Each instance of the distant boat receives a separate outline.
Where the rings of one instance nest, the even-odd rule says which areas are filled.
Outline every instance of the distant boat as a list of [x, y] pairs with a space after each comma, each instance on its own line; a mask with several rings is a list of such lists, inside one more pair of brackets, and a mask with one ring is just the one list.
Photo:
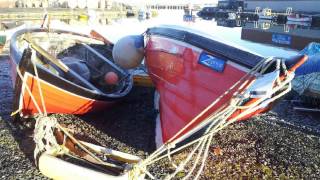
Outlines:
[[311, 22], [305, 21], [287, 21], [286, 24], [290, 26], [299, 26], [310, 27], [311, 26]]
[[236, 13], [232, 12], [230, 13], [228, 13], [228, 18], [226, 18], [230, 20], [234, 20], [238, 18], [239, 18]]
[[147, 10], [145, 14], [146, 14], [146, 19], [150, 19], [152, 16], [152, 12], [149, 10]]
[[259, 12], [260, 10], [258, 7], [256, 10], [256, 13], [259, 17], [259, 19], [265, 19], [270, 20], [274, 18], [274, 16], [272, 14], [272, 10], [269, 8], [265, 8], [261, 11], [263, 12]]
[[87, 14], [80, 14], [78, 17], [78, 19], [84, 21], [88, 21], [89, 17]]
[[299, 14], [293, 14], [288, 16], [287, 15], [287, 19], [288, 21], [299, 22], [310, 22], [312, 21], [312, 17], [311, 16], [307, 16]]
[[183, 20], [187, 22], [195, 22], [196, 17], [195, 16], [194, 14], [193, 16], [193, 9], [190, 7], [188, 7], [184, 9], [184, 11]]
[[145, 20], [146, 18], [146, 12], [142, 9], [141, 8], [138, 12], [138, 19], [141, 20]]
[[196, 14], [200, 17], [214, 17], [216, 13], [218, 10], [218, 8], [216, 7], [204, 7], [204, 8]]

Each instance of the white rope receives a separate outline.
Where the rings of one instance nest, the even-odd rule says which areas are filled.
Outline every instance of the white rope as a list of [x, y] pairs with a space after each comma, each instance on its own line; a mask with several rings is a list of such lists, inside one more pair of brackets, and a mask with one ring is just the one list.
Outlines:
[[[170, 157], [169, 153], [173, 154], [194, 144], [194, 143], [198, 143], [197, 145], [184, 161], [182, 161], [174, 172], [166, 176], [166, 179], [171, 179], [186, 166], [186, 165], [197, 151], [198, 153], [193, 165], [188, 173], [183, 179], [189, 179], [198, 164], [202, 153], [203, 157], [197, 173], [194, 178], [195, 179], [199, 178], [204, 167], [208, 154], [213, 135], [230, 124], [254, 112], [284, 95], [291, 90], [291, 81], [294, 77], [294, 73], [288, 74], [284, 64], [280, 59], [269, 59], [264, 62], [260, 63], [251, 71], [245, 76], [247, 78], [242, 78], [233, 86], [221, 96], [207, 107], [212, 107], [241, 82], [245, 82], [247, 85], [241, 84], [234, 93], [238, 98], [233, 99], [227, 107], [213, 113], [205, 119], [198, 126], [202, 126], [210, 122], [209, 128], [208, 128], [203, 136], [180, 147], [172, 151], [167, 149], [179, 142], [177, 139], [172, 138], [157, 150], [145, 160], [136, 166], [147, 166], [166, 157]], [[241, 105], [244, 99], [243, 95], [245, 91], [253, 81], [251, 80], [244, 80], [259, 72], [263, 73], [275, 62], [276, 64], [276, 70], [280, 70], [282, 66], [284, 70], [285, 79], [281, 81], [279, 77], [276, 84], [272, 91], [273, 98], [264, 97], [257, 100], [253, 103], [249, 105]], [[176, 137], [195, 121], [203, 114], [209, 110], [209, 108], [207, 108], [202, 112], [175, 135], [172, 137]], [[244, 110], [232, 119], [228, 119], [235, 111], [240, 109]], [[188, 137], [194, 133], [194, 129], [183, 135], [184, 137]], [[167, 154], [162, 156], [162, 153], [167, 150]], [[206, 143], [206, 145], [203, 152], [203, 148]], [[184, 139], [180, 137], [179, 140]]]
[[186, 176], [182, 178], [184, 179], [182, 180], [185, 180], [189, 178], [192, 174], [197, 166], [198, 163], [200, 159], [202, 150], [205, 144], [203, 143], [202, 142], [202, 146], [198, 151], [198, 153], [193, 165]]
[[[27, 83], [27, 79], [28, 78], [24, 79], [18, 66], [17, 66], [16, 70], [18, 75], [21, 79], [22, 83], [22, 87], [25, 87], [39, 114], [36, 118], [36, 122], [34, 130], [34, 139], [36, 147], [35, 146], [34, 155], [34, 159], [37, 159], [38, 154], [42, 152], [47, 151], [53, 154], [62, 154], [60, 153], [64, 151], [63, 150], [57, 142], [53, 134], [53, 129], [56, 125], [57, 123], [56, 119], [49, 118], [45, 115], [42, 112], [38, 104], [29, 87]], [[47, 140], [44, 143], [43, 139]], [[41, 88], [39, 90], [41, 93]], [[45, 106], [42, 107], [45, 109]], [[39, 85], [38, 83], [38, 87], [40, 87]]]
[[32, 60], [31, 60], [35, 74], [37, 76], [35, 76], [37, 80], [38, 90], [39, 88], [39, 93], [43, 109], [43, 112], [44, 116], [47, 116], [47, 112], [45, 104], [43, 95], [40, 83], [40, 81], [36, 65], [35, 64], [36, 55], [35, 50], [32, 54]]
[[[23, 77], [18, 66], [17, 69], [17, 73], [22, 81], [22, 87], [25, 87], [37, 110], [39, 114], [36, 118], [36, 122], [34, 132], [34, 139], [36, 146], [34, 152], [35, 160], [38, 154], [45, 151], [53, 155], [63, 154], [67, 154], [68, 151], [61, 147], [57, 142], [53, 132], [54, 129], [57, 128], [63, 131], [65, 135], [78, 145], [81, 149], [87, 153], [97, 161], [101, 164], [107, 166], [115, 168], [123, 168], [120, 166], [105, 162], [91, 152], [86, 148], [64, 128], [60, 126], [55, 118], [47, 116], [47, 112], [42, 91], [40, 84], [40, 79], [38, 75], [37, 68], [34, 61], [32, 61], [33, 66], [35, 73], [35, 79], [37, 80], [37, 84], [39, 89], [39, 94], [43, 108], [42, 112], [40, 108], [26, 81]], [[43, 142], [44, 139], [47, 142]]]
[[[141, 176], [141, 174], [145, 174], [152, 179], [156, 178], [145, 168], [149, 165], [166, 157], [167, 157], [172, 164], [177, 169], [172, 173], [167, 175], [166, 179], [170, 180], [176, 176], [180, 171], [185, 170], [185, 166], [189, 163], [197, 151], [197, 155], [189, 172], [183, 179], [187, 179], [191, 177], [195, 169], [200, 165], [196, 174], [193, 179], [198, 179], [203, 171], [205, 163], [209, 153], [209, 149], [215, 133], [232, 123], [254, 112], [290, 91], [291, 87], [290, 83], [293, 78], [294, 74], [288, 74], [284, 63], [278, 59], [269, 58], [261, 62], [213, 102], [193, 119], [183, 128], [178, 132], [165, 144], [153, 153], [146, 159], [133, 167], [130, 173], [130, 178], [134, 179]], [[86, 148], [64, 128], [58, 124], [56, 119], [48, 119], [46, 109], [39, 78], [36, 66], [33, 61], [33, 66], [39, 89], [39, 94], [43, 108], [43, 113], [41, 110], [26, 82], [23, 78], [18, 67], [17, 71], [32, 100], [40, 115], [37, 119], [34, 139], [36, 143], [35, 155], [44, 151], [48, 151], [54, 154], [61, 154], [68, 153], [57, 143], [53, 131], [55, 127], [63, 131], [64, 135], [68, 137], [84, 151], [101, 164], [111, 167], [118, 168], [123, 168], [117, 165], [106, 163]], [[261, 98], [249, 105], [242, 105], [244, 100], [244, 93], [253, 82], [255, 78], [252, 78], [258, 74], [263, 74], [276, 61], [276, 69], [279, 70], [281, 66], [285, 72], [285, 80], [281, 81], [278, 77], [276, 85], [272, 90], [273, 98]], [[199, 125], [186, 133], [182, 134], [185, 130], [196, 122], [203, 115], [218, 103], [219, 101], [230, 93], [233, 93], [233, 97], [230, 102], [225, 104], [203, 120]], [[209, 126], [203, 136], [184, 145], [172, 151], [171, 150], [178, 142], [190, 136], [209, 123]], [[171, 155], [196, 143], [198, 143], [190, 154], [181, 162], [177, 166], [172, 160]], [[240, 113], [231, 119], [228, 118], [239, 109], [244, 110]], [[47, 140], [47, 142], [42, 142], [43, 138]], [[168, 152], [164, 155], [161, 154], [166, 151]]]
[[208, 139], [206, 143], [207, 143], [207, 145], [205, 149], [204, 155], [202, 160], [201, 165], [199, 169], [197, 174], [194, 179], [197, 180], [202, 172], [205, 164], [205, 162], [208, 156], [209, 150], [213, 136], [213, 134], [211, 134]]
[[[249, 82], [247, 79], [252, 76], [256, 74], [262, 67], [262, 65], [268, 62], [273, 60], [271, 56], [270, 58], [265, 59], [265, 61], [261, 61], [248, 73], [237, 82], [228, 90], [220, 96], [212, 103], [205, 109], [201, 112], [192, 120], [174, 136], [169, 140], [167, 141], [169, 142], [173, 139], [174, 139], [185, 130], [190, 126], [197, 120], [206, 112], [211, 108], [224, 97], [228, 94], [242, 82], [244, 83], [239, 87], [242, 87]], [[159, 148], [144, 161], [145, 162], [147, 163], [149, 160], [147, 159], [151, 159], [150, 160], [162, 153], [165, 149], [165, 145], [163, 145], [163, 146]], [[235, 94], [237, 94], [236, 92]]]
[[25, 81], [18, 66], [16, 68], [18, 76], [21, 78], [22, 83], [22, 87], [25, 87], [30, 96], [30, 97], [34, 104], [38, 112], [40, 113], [41, 111], [40, 106], [39, 108], [38, 104], [35, 99], [33, 95], [32, 94], [31, 90], [29, 89], [29, 85], [28, 87], [26, 80], [27, 82], [27, 78]]
[[[195, 148], [193, 150], [187, 157], [184, 161], [180, 163], [178, 167], [176, 169], [174, 173], [167, 175], [165, 179], [167, 179], [165, 180], [171, 179], [179, 172], [183, 170], [184, 170], [184, 168], [189, 161], [190, 161], [192, 157], [199, 148], [200, 147], [199, 153], [200, 155], [202, 148], [203, 150], [204, 144], [203, 142], [199, 142]], [[201, 148], [200, 146], [201, 144]]]
[[34, 130], [34, 135], [33, 139], [34, 141], [36, 146], [34, 152], [34, 159], [36, 160], [38, 155], [44, 152], [48, 152], [48, 153], [56, 156], [57, 155], [65, 154], [66, 150], [61, 147], [56, 140], [56, 139], [53, 132], [57, 124], [57, 120], [53, 117], [49, 118], [48, 116], [39, 115], [39, 116], [35, 118], [36, 122]]

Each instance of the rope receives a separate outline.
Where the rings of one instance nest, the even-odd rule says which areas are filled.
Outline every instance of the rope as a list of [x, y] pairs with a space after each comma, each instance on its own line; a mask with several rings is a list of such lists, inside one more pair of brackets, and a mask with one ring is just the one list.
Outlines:
[[32, 54], [32, 59], [33, 59], [32, 62], [33, 68], [36, 76], [35, 76], [37, 80], [38, 90], [39, 88], [39, 93], [43, 109], [43, 112], [44, 116], [47, 116], [47, 112], [45, 104], [44, 99], [42, 92], [41, 86], [40, 84], [40, 80], [38, 74], [37, 68], [34, 61], [33, 60], [35, 60], [36, 56], [35, 58], [36, 55], [35, 50]]
[[[223, 94], [192, 120], [183, 128], [172, 137], [167, 143], [162, 146], [147, 158], [135, 166], [140, 166], [145, 167], [167, 157], [171, 162], [171, 155], [188, 147], [196, 143], [197, 143], [196, 147], [193, 150], [178, 166], [174, 172], [166, 176], [167, 180], [174, 178], [177, 173], [184, 169], [186, 165], [192, 158], [197, 151], [198, 153], [193, 165], [186, 176], [182, 179], [189, 179], [199, 163], [202, 154], [202, 160], [197, 173], [193, 179], [198, 179], [202, 172], [208, 155], [213, 136], [215, 133], [241, 118], [246, 116], [264, 107], [285, 94], [291, 90], [291, 80], [295, 77], [293, 73], [289, 74], [285, 66], [284, 62], [279, 59], [271, 59], [269, 58], [260, 63], [228, 90]], [[248, 88], [253, 83], [252, 76], [255, 75], [265, 73], [268, 68], [276, 62], [276, 71], [280, 71], [281, 66], [284, 69], [285, 78], [282, 82], [279, 77], [276, 80], [276, 85], [272, 90], [272, 98], [264, 97], [249, 105], [242, 105], [246, 98], [244, 94]], [[227, 104], [223, 105], [223, 108], [220, 108], [209, 116], [203, 120], [204, 121], [190, 131], [178, 138], [175, 138], [179, 135], [188, 127], [194, 123], [200, 116], [206, 112], [225, 96], [229, 94], [235, 87], [239, 88], [233, 93], [234, 98]], [[196, 131], [200, 129], [210, 122], [209, 126], [203, 136], [184, 145], [172, 151], [169, 149], [175, 146], [175, 144], [183, 139], [192, 135]], [[227, 119], [238, 109], [242, 109], [243, 111], [231, 119]], [[167, 150], [167, 154], [163, 155], [161, 154]], [[238, 87], [238, 86], [242, 81], [244, 83]]]
[[[167, 141], [169, 142], [174, 139], [184, 131], [196, 121], [206, 112], [219, 102], [221, 99], [227, 95], [242, 82], [244, 81], [244, 83], [240, 86], [241, 88], [249, 83], [250, 79], [249, 77], [252, 76], [260, 70], [264, 64], [268, 63], [268, 62], [273, 60], [273, 58], [271, 57], [266, 59], [264, 60], [266, 61], [261, 61], [249, 72], [237, 82], [228, 90], [220, 96], [211, 104], [205, 109], [201, 112], [192, 120], [183, 128], [175, 135], [169, 140]], [[164, 146], [163, 146], [159, 148], [145, 160], [145, 162], [148, 162], [150, 160], [146, 160], [148, 159], [152, 159], [162, 153], [163, 151]], [[236, 92], [235, 94], [237, 94]]]
[[[288, 72], [283, 61], [279, 59], [268, 58], [258, 64], [248, 73], [232, 86], [201, 112], [156, 151], [143, 161], [133, 166], [129, 174], [130, 178], [135, 179], [145, 174], [152, 179], [156, 179], [145, 167], [167, 157], [175, 169], [173, 173], [167, 175], [165, 179], [169, 180], [175, 177], [181, 171], [185, 170], [186, 165], [188, 164], [197, 152], [194, 163], [188, 173], [183, 179], [189, 179], [197, 167], [199, 167], [193, 179], [198, 179], [203, 171], [205, 163], [209, 153], [209, 149], [215, 133], [241, 118], [246, 116], [269, 104], [291, 90], [291, 81], [295, 75]], [[48, 152], [55, 155], [62, 154], [69, 154], [66, 149], [58, 144], [53, 133], [54, 128], [60, 129], [64, 134], [64, 144], [66, 137], [71, 139], [76, 145], [98, 162], [103, 165], [115, 168], [124, 168], [117, 165], [105, 162], [90, 151], [79, 141], [70, 134], [65, 128], [58, 124], [56, 119], [47, 117], [47, 112], [36, 65], [32, 62], [39, 90], [39, 94], [43, 109], [42, 111], [27, 84], [27, 79], [24, 79], [18, 67], [17, 72], [23, 83], [21, 87], [26, 87], [28, 93], [40, 115], [36, 119], [36, 124], [34, 141], [36, 142], [35, 156], [44, 151]], [[265, 97], [261, 98], [249, 105], [243, 105], [243, 102], [249, 97], [245, 97], [245, 92], [260, 74], [264, 73], [276, 62], [276, 70], [283, 69], [286, 75], [283, 81], [278, 77], [276, 80], [276, 85], [272, 90], [272, 98]], [[231, 92], [233, 97], [228, 104], [227, 102], [210, 115], [194, 128], [186, 133], [182, 134], [185, 130], [191, 126], [201, 117], [218, 103], [223, 98], [230, 94]], [[194, 144], [197, 143], [195, 147], [182, 162], [177, 165], [173, 162], [171, 155]], [[190, 136], [202, 128], [207, 125], [209, 125], [204, 134], [199, 138], [171, 151], [177, 143]], [[239, 109], [244, 110], [232, 119], [229, 119], [231, 115]], [[44, 138], [47, 142], [41, 142]], [[166, 150], [168, 152], [163, 155]]]
[[38, 104], [35, 99], [34, 96], [33, 96], [31, 91], [28, 86], [26, 80], [27, 82], [27, 78], [25, 81], [18, 66], [16, 68], [18, 76], [21, 78], [22, 82], [22, 87], [25, 87], [30, 96], [30, 97], [34, 104], [38, 112], [40, 113], [41, 111], [40, 106], [39, 108]]
[[[47, 115], [47, 112], [43, 95], [42, 90], [40, 84], [40, 79], [38, 75], [37, 68], [34, 61], [32, 61], [33, 66], [35, 73], [35, 79], [37, 80], [37, 84], [39, 89], [39, 94], [43, 108], [42, 112], [40, 108], [26, 81], [23, 77], [21, 71], [17, 66], [17, 73], [22, 81], [22, 87], [25, 87], [37, 110], [39, 114], [36, 118], [36, 123], [34, 131], [34, 140], [36, 145], [34, 153], [34, 158], [37, 159], [37, 155], [45, 151], [53, 155], [64, 154], [68, 154], [68, 151], [60, 146], [57, 142], [53, 132], [54, 128], [57, 128], [63, 131], [65, 135], [69, 138], [83, 150], [101, 164], [107, 166], [120, 169], [124, 167], [105, 162], [91, 152], [86, 148], [64, 128], [60, 125], [58, 123], [56, 119], [52, 117], [50, 119]], [[43, 142], [43, 140], [44, 139], [47, 141]]]

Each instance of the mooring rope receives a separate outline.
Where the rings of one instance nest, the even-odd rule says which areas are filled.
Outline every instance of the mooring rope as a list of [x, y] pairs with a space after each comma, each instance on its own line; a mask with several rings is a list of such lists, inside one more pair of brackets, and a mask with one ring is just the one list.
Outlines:
[[[269, 58], [262, 62], [261, 62], [242, 78], [234, 85], [211, 104], [195, 118], [171, 138], [168, 142], [163, 145], [146, 159], [137, 165], [145, 168], [140, 169], [146, 169], [145, 167], [167, 157], [167, 158], [171, 159], [171, 155], [188, 147], [196, 143], [197, 143], [196, 147], [193, 150], [178, 166], [174, 172], [166, 176], [167, 180], [174, 178], [178, 172], [184, 170], [186, 165], [192, 158], [197, 151], [198, 153], [193, 165], [186, 176], [182, 179], [187, 179], [191, 177], [193, 173], [199, 163], [201, 155], [202, 157], [201, 163], [196, 174], [193, 179], [198, 179], [202, 172], [208, 155], [211, 142], [215, 133], [241, 118], [246, 116], [269, 104], [275, 100], [289, 92], [291, 88], [291, 80], [295, 77], [293, 73], [289, 74], [285, 66], [284, 62], [279, 59]], [[285, 79], [282, 82], [279, 77], [276, 78], [277, 86], [273, 87], [271, 95], [273, 95], [271, 98], [266, 96], [249, 105], [242, 105], [245, 98], [244, 94], [248, 88], [253, 82], [255, 80], [249, 80], [255, 75], [265, 73], [268, 68], [276, 62], [276, 71], [280, 71], [280, 67], [283, 67]], [[241, 82], [245, 82], [246, 85], [242, 84], [233, 94], [235, 96], [227, 107], [219, 111], [216, 111], [202, 121], [204, 122], [197, 127], [178, 138], [177, 138], [185, 129], [191, 125], [202, 115], [206, 112], [225, 96], [229, 94]], [[174, 145], [194, 133], [194, 131], [198, 130], [203, 127], [204, 124], [208, 124], [210, 122], [208, 129], [205, 131], [204, 135], [172, 151], [167, 148], [176, 146]], [[228, 119], [238, 108], [244, 110], [235, 117]], [[161, 155], [166, 151], [167, 151], [166, 155]]]
[[[140, 174], [145, 174], [152, 179], [156, 178], [147, 170], [147, 166], [167, 157], [171, 163], [175, 168], [174, 172], [166, 176], [165, 179], [169, 180], [175, 177], [179, 172], [184, 171], [186, 166], [190, 163], [195, 154], [197, 154], [189, 171], [183, 179], [190, 179], [197, 168], [197, 172], [192, 179], [198, 179], [205, 166], [205, 162], [208, 156], [211, 143], [213, 139], [213, 135], [237, 120], [246, 116], [269, 104], [291, 90], [291, 81], [294, 77], [294, 73], [288, 73], [284, 62], [279, 59], [269, 58], [260, 62], [250, 71], [220, 96], [201, 112], [157, 150], [144, 160], [133, 166], [129, 174], [130, 179], [135, 179], [142, 176]], [[59, 129], [80, 148], [101, 164], [109, 167], [120, 168], [120, 166], [105, 162], [90, 151], [79, 141], [75, 138], [63, 127], [59, 124], [55, 118], [52, 121], [47, 115], [47, 111], [42, 91], [40, 84], [40, 80], [35, 62], [32, 61], [38, 88], [39, 88], [39, 94], [43, 109], [42, 111], [27, 83], [27, 78], [24, 79], [18, 67], [17, 72], [22, 81], [22, 87], [25, 87], [39, 114], [38, 118], [36, 118], [35, 138], [36, 146], [35, 155], [44, 151], [48, 151], [55, 155], [60, 154], [68, 154], [67, 150], [57, 143], [56, 139], [53, 132], [54, 128]], [[272, 88], [270, 97], [262, 97], [249, 105], [243, 105], [244, 100], [248, 98], [244, 95], [248, 89], [254, 82], [258, 76], [266, 72], [276, 62], [276, 71], [280, 71], [281, 67], [284, 71], [285, 79], [276, 78], [276, 86]], [[232, 93], [233, 98], [229, 102], [224, 104], [208, 116], [199, 124], [194, 128], [184, 134], [183, 133], [201, 117], [225, 97]], [[171, 156], [175, 153], [193, 145], [196, 144], [194, 148], [183, 161], [178, 164], [175, 163]], [[203, 135], [200, 137], [173, 150], [178, 143], [190, 136], [205, 126], [208, 125], [208, 127]], [[230, 119], [230, 116], [240, 109], [243, 111]], [[44, 137], [49, 143], [46, 144], [40, 143]]]
[[[27, 79], [28, 78], [24, 79], [18, 65], [16, 69], [18, 75], [22, 81], [22, 87], [25, 87], [39, 114], [36, 118], [36, 123], [34, 131], [34, 140], [36, 145], [34, 153], [35, 161], [39, 153], [45, 151], [53, 155], [62, 154], [68, 154], [69, 152], [58, 144], [54, 135], [53, 130], [55, 128], [59, 129], [85, 152], [89, 154], [93, 158], [102, 165], [103, 165], [115, 168], [121, 169], [124, 167], [102, 161], [103, 160], [95, 155], [85, 147], [64, 128], [58, 123], [56, 119], [52, 117], [50, 119], [47, 115], [47, 111], [42, 91], [40, 84], [40, 78], [39, 78], [36, 65], [34, 61], [31, 61], [35, 72], [35, 78], [37, 82], [37, 85], [39, 89], [39, 94], [43, 109], [42, 111], [27, 83]], [[46, 144], [41, 140], [46, 139]]]

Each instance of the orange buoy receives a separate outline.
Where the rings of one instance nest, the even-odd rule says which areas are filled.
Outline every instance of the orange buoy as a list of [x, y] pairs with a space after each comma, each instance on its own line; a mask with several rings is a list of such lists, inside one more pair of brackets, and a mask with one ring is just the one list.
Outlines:
[[109, 85], [115, 85], [117, 84], [119, 79], [118, 75], [114, 72], [111, 71], [111, 72], [106, 73], [104, 77], [105, 83]]

